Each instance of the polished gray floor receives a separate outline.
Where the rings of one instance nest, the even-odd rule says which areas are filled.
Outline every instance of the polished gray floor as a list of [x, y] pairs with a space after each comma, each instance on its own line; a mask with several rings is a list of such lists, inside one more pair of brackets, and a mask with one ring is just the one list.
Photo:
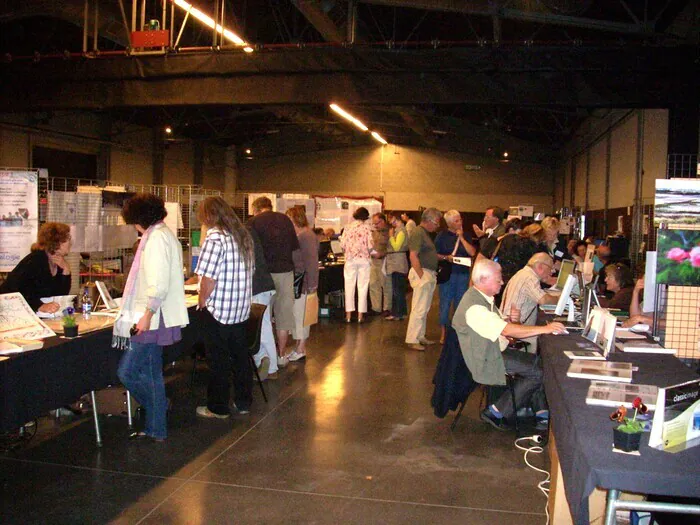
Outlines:
[[[513, 445], [514, 435], [496, 431], [478, 420], [478, 395], [473, 395], [456, 431], [450, 431], [451, 414], [445, 421], [434, 417], [430, 404], [431, 381], [440, 350], [437, 344], [424, 353], [407, 350], [403, 344], [406, 322], [389, 322], [373, 317], [367, 323], [346, 325], [339, 320], [324, 320], [311, 331], [309, 356], [304, 364], [292, 364], [280, 373], [279, 380], [265, 382], [270, 400], [266, 405], [256, 387], [252, 414], [214, 421], [197, 419], [193, 410], [204, 398], [207, 370], [201, 364], [193, 389], [189, 385], [190, 359], [185, 359], [169, 370], [168, 394], [175, 404], [169, 420], [169, 439], [163, 444], [126, 441], [126, 419], [102, 417], [104, 448], [96, 448], [90, 418], [40, 419], [38, 436], [24, 449], [0, 455], [1, 523], [188, 523], [385, 523], [544, 524], [545, 498], [535, 486], [544, 476], [526, 467], [521, 453]], [[538, 466], [546, 466], [547, 458], [541, 455], [530, 459]], [[434, 304], [430, 326], [437, 327]], [[436, 328], [428, 336], [439, 337]]]

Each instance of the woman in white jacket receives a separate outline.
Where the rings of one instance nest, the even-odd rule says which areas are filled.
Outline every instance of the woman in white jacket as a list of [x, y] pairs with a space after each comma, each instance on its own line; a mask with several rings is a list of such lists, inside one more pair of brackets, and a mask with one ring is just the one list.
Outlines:
[[133, 396], [145, 408], [146, 418], [144, 430], [130, 434], [131, 439], [149, 438], [161, 442], [167, 437], [166, 420], [167, 403], [162, 372], [162, 347], [175, 343], [181, 339], [180, 328], [188, 324], [188, 316], [185, 303], [182, 248], [175, 235], [162, 221], [167, 214], [162, 198], [146, 193], [138, 194], [126, 201], [122, 210], [122, 216], [127, 224], [133, 224], [138, 232], [142, 234], [127, 281], [122, 299], [121, 309], [114, 326], [113, 346], [126, 350], [118, 367], [118, 377]]

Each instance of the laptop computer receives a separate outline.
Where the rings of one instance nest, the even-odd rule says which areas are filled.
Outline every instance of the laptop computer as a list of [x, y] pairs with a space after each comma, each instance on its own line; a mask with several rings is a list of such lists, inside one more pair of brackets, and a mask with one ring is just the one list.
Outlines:
[[572, 260], [562, 260], [557, 282], [546, 291], [550, 292], [561, 293], [566, 283], [568, 276], [573, 274], [574, 270], [575, 270], [576, 262]]

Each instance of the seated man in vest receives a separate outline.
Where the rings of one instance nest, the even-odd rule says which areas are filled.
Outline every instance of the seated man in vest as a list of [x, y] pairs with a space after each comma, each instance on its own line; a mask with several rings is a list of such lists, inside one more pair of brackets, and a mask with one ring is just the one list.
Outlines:
[[514, 418], [518, 408], [530, 405], [535, 410], [539, 426], [546, 424], [548, 413], [542, 380], [542, 371], [535, 355], [508, 349], [508, 338], [524, 338], [547, 334], [567, 333], [563, 324], [555, 322], [542, 326], [529, 326], [506, 322], [494, 302], [494, 296], [499, 293], [502, 284], [500, 264], [487, 259], [479, 259], [472, 269], [473, 286], [465, 293], [453, 317], [452, 326], [457, 332], [462, 353], [466, 364], [476, 382], [486, 385], [506, 385], [505, 373], [517, 374], [514, 388], [516, 407], [513, 407], [510, 392], [506, 391], [497, 401], [482, 411], [481, 419], [499, 430], [507, 430], [506, 420]]

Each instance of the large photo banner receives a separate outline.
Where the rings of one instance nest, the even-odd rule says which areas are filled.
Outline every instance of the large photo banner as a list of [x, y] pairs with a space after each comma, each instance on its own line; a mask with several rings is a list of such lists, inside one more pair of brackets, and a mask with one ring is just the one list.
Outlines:
[[38, 207], [38, 173], [34, 171], [10, 170], [0, 170], [0, 272], [7, 272], [12, 271], [22, 258], [30, 252], [31, 245], [36, 239], [39, 224]]

